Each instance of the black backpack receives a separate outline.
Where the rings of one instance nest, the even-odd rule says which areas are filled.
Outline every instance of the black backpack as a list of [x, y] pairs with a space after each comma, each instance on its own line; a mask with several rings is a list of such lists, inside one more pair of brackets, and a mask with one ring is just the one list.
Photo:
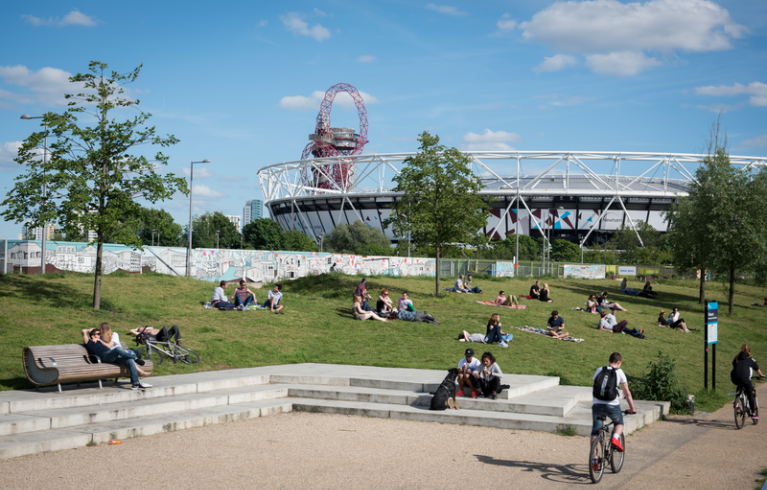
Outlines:
[[617, 377], [617, 373], [615, 369], [609, 369], [606, 365], [595, 378], [593, 388], [593, 395], [596, 399], [604, 401], [614, 401], [618, 396]]

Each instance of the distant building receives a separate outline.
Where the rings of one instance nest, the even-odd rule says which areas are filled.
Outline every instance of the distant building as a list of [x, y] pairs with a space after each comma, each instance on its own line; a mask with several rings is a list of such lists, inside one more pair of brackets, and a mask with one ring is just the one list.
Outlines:
[[[54, 240], [54, 233], [57, 227], [54, 223], [50, 223], [46, 225], [47, 232], [46, 240]], [[35, 240], [41, 241], [43, 236], [43, 227], [37, 227], [31, 230], [31, 232], [34, 236]], [[22, 232], [19, 236], [19, 239], [23, 239], [28, 235], [30, 231], [29, 227], [26, 224], [22, 226]]]
[[263, 202], [260, 200], [250, 200], [246, 201], [246, 205], [243, 209], [243, 219], [242, 223], [243, 227], [249, 223], [256, 220], [263, 218]]
[[241, 217], [237, 215], [224, 215], [230, 222], [234, 224], [236, 228], [238, 233], [241, 233]]

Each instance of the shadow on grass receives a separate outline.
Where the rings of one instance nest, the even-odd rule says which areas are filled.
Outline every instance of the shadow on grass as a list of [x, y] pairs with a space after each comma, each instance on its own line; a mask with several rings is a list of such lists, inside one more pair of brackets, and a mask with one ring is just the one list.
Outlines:
[[[54, 307], [75, 308], [92, 308], [92, 296], [81, 292], [67, 285], [54, 283], [24, 276], [14, 275], [0, 275], [0, 298], [7, 298], [11, 299], [20, 297], [38, 304], [43, 304], [47, 303]], [[102, 309], [112, 309], [105, 305], [106, 301], [102, 298]]]
[[[627, 309], [631, 306], [656, 306], [660, 309], [665, 309], [669, 310], [680, 303], [697, 302], [697, 295], [693, 296], [689, 296], [665, 292], [660, 293], [660, 297], [653, 299], [636, 296], [627, 295], [621, 292], [619, 288], [592, 288], [575, 284], [559, 284], [556, 289], [565, 289], [577, 294], [582, 295], [585, 303], [589, 296], [605, 290], [608, 294], [608, 301], [618, 303], [622, 306]], [[551, 294], [554, 297], [555, 291]]]
[[28, 381], [25, 377], [11, 377], [9, 378], [0, 378], [0, 387], [11, 390], [32, 389], [34, 388], [34, 385]]
[[354, 320], [353, 314], [350, 313], [350, 309], [342, 308], [338, 308], [336, 309], [338, 316], [345, 318]]
[[489, 456], [474, 455], [479, 461], [486, 464], [515, 468], [519, 468], [529, 472], [534, 471], [540, 473], [542, 478], [551, 481], [573, 485], [592, 484], [588, 474], [588, 467], [584, 464], [571, 464], [565, 465], [523, 461], [513, 461], [497, 459]]

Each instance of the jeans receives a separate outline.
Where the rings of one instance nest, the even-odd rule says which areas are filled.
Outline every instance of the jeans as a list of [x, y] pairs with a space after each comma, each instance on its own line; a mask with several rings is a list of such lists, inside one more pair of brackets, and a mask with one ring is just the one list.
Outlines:
[[158, 341], [163, 342], [170, 340], [175, 336], [177, 342], [181, 340], [181, 337], [179, 328], [177, 325], [173, 325], [169, 331], [165, 326], [157, 333], [156, 338]]
[[134, 359], [136, 359], [135, 351], [132, 350], [126, 351], [120, 347], [113, 347], [102, 359], [102, 363], [114, 363], [129, 366], [131, 381], [133, 385], [139, 384], [139, 378]]
[[613, 333], [619, 333], [624, 329], [626, 328], [628, 323], [626, 319], [622, 321], [613, 326]]
[[217, 302], [212, 305], [214, 308], [223, 309], [230, 309], [230, 310], [235, 308], [235, 304], [231, 303], [227, 301], [220, 301], [218, 302]]
[[491, 343], [498, 342], [503, 340], [501, 336], [501, 329], [500, 325], [496, 325], [489, 327], [485, 340], [487, 343]]
[[473, 288], [468, 288], [469, 291], [473, 293], [477, 293], [477, 294], [481, 292], [480, 288], [478, 287], [471, 287]]
[[596, 418], [601, 415], [608, 417], [614, 422], [614, 425], [623, 425], [623, 417], [620, 405], [611, 405], [604, 403], [596, 403], [592, 405], [592, 422], [593, 422], [591, 435], [594, 436], [598, 435], [599, 431], [603, 426], [602, 422]]
[[256, 303], [254, 296], [251, 294], [249, 294], [244, 302], [241, 300], [239, 295], [235, 295], [234, 301], [234, 305], [237, 306], [243, 305], [246, 307], [252, 304]]

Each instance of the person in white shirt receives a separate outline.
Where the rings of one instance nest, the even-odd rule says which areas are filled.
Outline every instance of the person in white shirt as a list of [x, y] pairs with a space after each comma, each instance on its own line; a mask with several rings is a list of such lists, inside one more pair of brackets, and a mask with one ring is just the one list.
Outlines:
[[459, 373], [457, 378], [458, 384], [458, 388], [456, 396], [463, 396], [464, 384], [467, 384], [472, 390], [472, 398], [477, 398], [477, 393], [475, 385], [480, 386], [475, 378], [478, 378], [480, 373], [481, 365], [480, 361], [474, 357], [474, 353], [473, 349], [469, 348], [465, 352], [465, 357], [459, 361], [458, 367]]
[[464, 287], [463, 280], [464, 276], [463, 275], [459, 275], [458, 279], [455, 281], [454, 288], [453, 287], [454, 292], [459, 292], [466, 293], [470, 292], [469, 290]]
[[[623, 417], [620, 405], [618, 388], [621, 387], [630, 409], [629, 413], [636, 413], [634, 403], [629, 389], [626, 374], [621, 370], [622, 361], [622, 357], [619, 353], [613, 352], [609, 359], [609, 364], [606, 369], [611, 370], [615, 370], [615, 386], [616, 396], [610, 400], [603, 400], [594, 396], [592, 407], [592, 419], [593, 423], [590, 441], [590, 445], [598, 435], [603, 426], [602, 420], [597, 419], [601, 416], [609, 417], [614, 424], [614, 429], [611, 444], [618, 452], [623, 452], [624, 448], [620, 445], [620, 436], [624, 430]], [[605, 367], [599, 367], [592, 378], [596, 380], [599, 375]], [[598, 466], [596, 459], [596, 454], [592, 454], [592, 464], [597, 465], [594, 469], [598, 472]], [[609, 381], [609, 374], [604, 380]]]
[[266, 301], [263, 306], [270, 309], [270, 311], [276, 314], [284, 314], [281, 310], [283, 309], [283, 305], [279, 304], [283, 296], [281, 292], [282, 284], [276, 284], [273, 289], [268, 293]]
[[225, 292], [227, 285], [227, 281], [221, 281], [218, 287], [214, 288], [214, 290], [211, 301], [211, 305], [213, 308], [226, 309], [234, 309], [235, 305], [229, 302]]

